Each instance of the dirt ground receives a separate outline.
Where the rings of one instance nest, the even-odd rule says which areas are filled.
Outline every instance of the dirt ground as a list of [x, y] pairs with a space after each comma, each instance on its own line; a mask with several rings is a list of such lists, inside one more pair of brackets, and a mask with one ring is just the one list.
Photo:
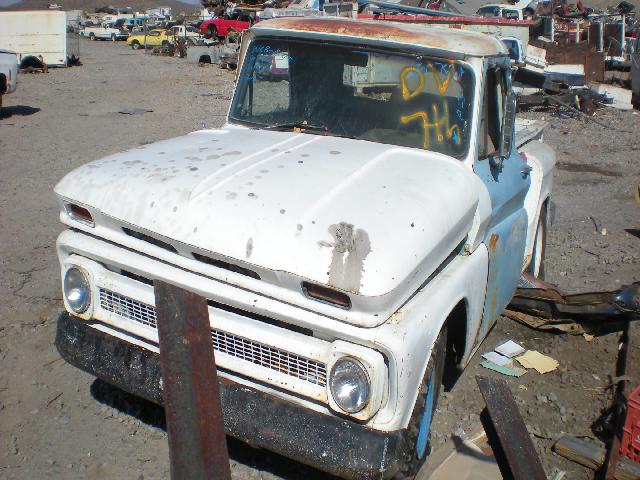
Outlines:
[[[233, 87], [233, 74], [215, 66], [199, 67], [176, 58], [164, 58], [129, 50], [124, 44], [82, 41], [82, 66], [20, 77], [17, 92], [5, 98], [5, 106], [0, 113], [0, 242], [2, 246], [0, 295], [0, 479], [78, 478], [143, 480], [169, 478], [168, 450], [162, 410], [98, 381], [62, 361], [53, 346], [56, 317], [61, 308], [59, 267], [55, 253], [55, 238], [62, 229], [53, 192], [54, 183], [74, 167], [102, 156], [198, 129], [222, 126]], [[565, 118], [547, 113], [528, 113], [529, 118], [544, 118], [551, 123], [545, 140], [557, 149], [559, 163], [555, 176], [556, 217], [548, 240], [547, 279], [570, 292], [612, 289], [639, 279], [640, 209], [634, 200], [634, 189], [640, 181], [640, 114], [605, 109], [595, 117], [607, 127], [577, 118]], [[593, 473], [553, 454], [551, 444], [563, 431], [586, 436], [597, 433], [596, 423], [609, 403], [619, 334], [611, 333], [587, 342], [584, 338], [538, 332], [502, 318], [481, 347], [480, 354], [508, 338], [558, 359], [560, 369], [542, 376], [531, 371], [518, 379], [507, 379], [549, 474], [556, 468], [566, 471], [568, 480], [593, 479]], [[473, 430], [483, 405], [475, 383], [475, 374], [498, 375], [480, 367], [478, 354], [453, 388], [443, 396], [435, 418], [434, 445], [440, 446], [454, 430]], [[327, 476], [294, 462], [230, 440], [233, 479], [319, 479]], [[135, 114], [117, 113], [124, 109], [152, 110]], [[636, 338], [634, 363], [640, 364]]]

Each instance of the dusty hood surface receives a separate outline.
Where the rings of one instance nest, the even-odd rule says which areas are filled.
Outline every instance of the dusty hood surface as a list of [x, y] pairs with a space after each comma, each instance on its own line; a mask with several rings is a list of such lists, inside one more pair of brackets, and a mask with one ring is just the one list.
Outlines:
[[366, 296], [382, 295], [419, 276], [423, 279], [436, 268], [466, 234], [473, 219], [478, 197], [472, 173], [458, 161], [440, 154], [364, 141], [322, 136], [228, 127], [224, 129], [201, 131], [101, 159], [74, 170], [57, 185], [55, 193], [99, 210], [104, 214], [152, 233], [271, 270], [288, 272], [307, 279]]

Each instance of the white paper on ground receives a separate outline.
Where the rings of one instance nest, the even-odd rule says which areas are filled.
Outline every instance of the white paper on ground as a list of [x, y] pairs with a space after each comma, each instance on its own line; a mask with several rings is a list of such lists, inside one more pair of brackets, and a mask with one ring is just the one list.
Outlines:
[[525, 352], [524, 348], [512, 340], [509, 340], [495, 348], [495, 351], [507, 357], [511, 358], [515, 356], [519, 355]]
[[512, 361], [510, 358], [495, 352], [496, 351], [493, 351], [482, 354], [482, 357], [491, 362], [501, 366], [512, 366]]

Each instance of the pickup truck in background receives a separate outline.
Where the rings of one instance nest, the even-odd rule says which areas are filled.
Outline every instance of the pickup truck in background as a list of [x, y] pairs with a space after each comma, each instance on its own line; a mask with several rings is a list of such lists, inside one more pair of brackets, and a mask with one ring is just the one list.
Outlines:
[[186, 37], [191, 38], [198, 38], [201, 36], [200, 32], [197, 28], [188, 26], [180, 25], [174, 25], [167, 31], [172, 34], [177, 38], [182, 38]]
[[2, 99], [3, 95], [14, 92], [16, 88], [18, 71], [18, 67], [17, 56], [15, 52], [4, 50], [0, 50], [0, 109], [2, 106]]
[[129, 32], [121, 26], [124, 24], [124, 19], [117, 21], [115, 26], [109, 26], [105, 24], [97, 26], [84, 26], [79, 32], [80, 36], [88, 38], [90, 40], [109, 40], [113, 41], [122, 40], [126, 40], [129, 36]]
[[428, 457], [431, 423], [443, 382], [451, 371], [465, 367], [513, 295], [523, 272], [542, 277], [549, 203], [555, 154], [541, 139], [539, 124], [516, 120], [509, 53], [499, 40], [480, 33], [429, 26], [333, 18], [289, 18], [260, 21], [246, 33], [239, 61], [237, 82], [226, 124], [220, 129], [203, 130], [96, 160], [69, 173], [56, 186], [61, 221], [69, 227], [57, 239], [65, 312], [59, 317], [56, 340], [58, 351], [69, 363], [123, 389], [162, 404], [153, 280], [165, 280], [207, 298], [226, 429], [231, 436], [345, 478], [387, 478], [413, 476]]

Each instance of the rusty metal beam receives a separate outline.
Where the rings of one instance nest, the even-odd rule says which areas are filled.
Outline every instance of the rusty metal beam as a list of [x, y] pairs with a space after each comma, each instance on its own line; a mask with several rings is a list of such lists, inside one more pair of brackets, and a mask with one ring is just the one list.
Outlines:
[[527, 284], [527, 288], [518, 288], [506, 311], [507, 316], [527, 325], [537, 328], [550, 330], [555, 328], [564, 331], [571, 331], [563, 327], [570, 323], [587, 327], [591, 329], [602, 328], [613, 328], [619, 326], [621, 330], [627, 322], [640, 319], [640, 281], [622, 287], [618, 290], [609, 292], [592, 292], [576, 294], [565, 294], [555, 286], [523, 274], [522, 281]]
[[506, 382], [501, 379], [495, 379], [479, 376], [475, 376], [478, 386], [486, 404], [486, 408], [481, 416], [482, 422], [496, 457], [503, 478], [518, 480], [546, 480], [547, 478], [519, 410]]
[[206, 299], [193, 293], [161, 281], [155, 280], [154, 284], [157, 320], [160, 349], [160, 365], [170, 453], [171, 477], [177, 480], [231, 480], [214, 354], [211, 341], [211, 330]]
[[613, 434], [606, 455], [604, 464], [601, 473], [601, 478], [608, 480], [613, 480], [616, 475], [616, 471], [619, 459], [622, 436], [627, 412], [628, 400], [632, 391], [632, 385], [636, 385], [629, 380], [637, 377], [637, 365], [635, 371], [632, 371], [633, 366], [631, 360], [632, 338], [640, 338], [640, 325], [634, 322], [629, 322], [622, 334], [616, 368], [616, 375], [619, 379], [616, 391], [613, 408], [614, 415], [613, 422]]

